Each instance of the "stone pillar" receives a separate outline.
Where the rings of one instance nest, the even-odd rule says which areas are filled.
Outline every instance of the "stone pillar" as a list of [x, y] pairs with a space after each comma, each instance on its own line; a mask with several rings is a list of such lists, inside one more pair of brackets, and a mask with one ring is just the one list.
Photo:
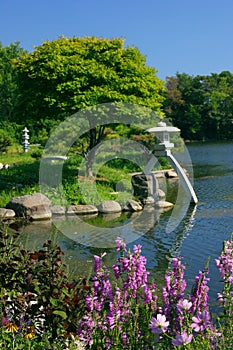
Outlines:
[[158, 185], [158, 181], [155, 174], [150, 173], [150, 174], [139, 173], [132, 176], [133, 195], [139, 199], [143, 204], [153, 204], [159, 201], [158, 190], [159, 189]]

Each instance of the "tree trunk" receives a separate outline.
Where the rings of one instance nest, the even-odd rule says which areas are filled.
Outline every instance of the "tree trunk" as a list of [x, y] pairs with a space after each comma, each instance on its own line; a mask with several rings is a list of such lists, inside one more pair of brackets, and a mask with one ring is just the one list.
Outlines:
[[95, 128], [91, 127], [92, 126], [90, 122], [90, 134], [89, 150], [86, 156], [86, 176], [89, 177], [93, 177], [93, 166], [96, 150], [97, 150], [100, 143], [104, 136], [105, 125], [102, 125], [97, 128], [96, 126]]
[[88, 153], [86, 157], [86, 176], [89, 177], [93, 177], [93, 165], [95, 154], [95, 153], [92, 148], [92, 150], [89, 152]]

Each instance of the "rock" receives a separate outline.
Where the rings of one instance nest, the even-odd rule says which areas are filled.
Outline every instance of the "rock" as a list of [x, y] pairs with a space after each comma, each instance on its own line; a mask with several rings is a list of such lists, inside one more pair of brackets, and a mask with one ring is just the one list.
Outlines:
[[104, 213], [112, 213], [119, 212], [121, 211], [121, 207], [119, 203], [115, 201], [111, 200], [106, 200], [102, 202], [98, 207], [99, 212]]
[[28, 218], [34, 220], [38, 220], [47, 219], [51, 218], [52, 214], [50, 209], [51, 201], [44, 195], [40, 193], [34, 193], [34, 194], [11, 198], [13, 199], [8, 203], [7, 208], [12, 209], [15, 211], [16, 216], [18, 216]]
[[123, 208], [124, 211], [141, 211], [143, 209], [141, 205], [141, 204], [136, 201], [132, 199], [129, 199]]
[[52, 214], [50, 210], [38, 210], [40, 211], [35, 211], [31, 214], [30, 219], [33, 220], [46, 220], [51, 219], [52, 215]]
[[159, 199], [160, 200], [164, 200], [166, 197], [166, 195], [164, 191], [160, 189], [157, 189], [157, 195]]
[[170, 202], [167, 201], [163, 201], [161, 200], [155, 203], [155, 205], [156, 208], [163, 208], [167, 209], [165, 208], [170, 208], [174, 206], [174, 204]]
[[14, 210], [10, 209], [2, 208], [0, 208], [0, 218], [11, 218], [15, 217], [15, 213]]
[[96, 206], [92, 205], [69, 205], [66, 212], [67, 215], [73, 215], [77, 214], [78, 215], [89, 214], [93, 214], [98, 213], [98, 208]]
[[59, 205], [53, 205], [55, 206], [51, 206], [50, 209], [52, 213], [52, 215], [65, 215], [65, 213], [66, 211], [64, 207]]
[[145, 205], [154, 205], [155, 201], [154, 197], [150, 196], [146, 197], [148, 198], [142, 199], [142, 203]]
[[157, 195], [156, 195], [158, 187], [158, 181], [156, 177], [156, 174], [148, 174], [140, 173], [132, 176], [132, 180], [133, 192], [134, 196], [144, 203], [147, 198], [150, 197], [154, 198], [154, 202], [156, 199]]
[[3, 169], [4, 166], [1, 162], [0, 165], [0, 170]]
[[167, 170], [165, 173], [165, 177], [168, 178], [177, 178], [178, 176], [176, 172], [172, 169], [171, 170]]
[[11, 166], [9, 164], [5, 164], [4, 167], [6, 169], [7, 169]]

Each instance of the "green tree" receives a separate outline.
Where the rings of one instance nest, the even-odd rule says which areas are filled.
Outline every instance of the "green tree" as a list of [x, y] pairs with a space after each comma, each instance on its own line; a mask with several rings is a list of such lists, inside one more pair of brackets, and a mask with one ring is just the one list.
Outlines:
[[18, 92], [17, 87], [17, 74], [13, 62], [14, 59], [18, 59], [23, 54], [27, 52], [20, 47], [20, 42], [13, 43], [8, 46], [3, 47], [0, 41], [0, 92], [1, 90], [0, 99], [0, 121], [12, 121], [13, 115], [16, 107], [17, 101]]
[[208, 76], [191, 76], [185, 73], [181, 74], [177, 73], [176, 77], [170, 77], [166, 79], [167, 96], [164, 105], [166, 112], [174, 124], [181, 129], [181, 135], [186, 139], [197, 140], [201, 140], [205, 139], [210, 140], [233, 139], [233, 76], [229, 71], [224, 71], [219, 74], [213, 73]]
[[205, 134], [208, 139], [233, 139], [233, 74], [228, 71], [224, 71], [219, 74], [213, 73], [209, 76], [199, 77], [202, 82], [204, 98], [203, 112], [205, 120], [204, 126]]
[[166, 80], [167, 95], [165, 103], [165, 110], [169, 118], [170, 118], [174, 125], [178, 126], [181, 130], [181, 135], [183, 138], [192, 140], [195, 139], [202, 139], [204, 135], [203, 134], [203, 116], [202, 114], [204, 98], [203, 94], [202, 85], [198, 77], [194, 77], [184, 73], [181, 74], [177, 73], [176, 77], [168, 77]]
[[[111, 102], [125, 102], [145, 106], [160, 114], [164, 96], [164, 82], [157, 77], [155, 69], [146, 65], [146, 59], [136, 47], [124, 47], [124, 39], [100, 39], [95, 37], [71, 38], [62, 37], [56, 40], [44, 43], [29, 54], [24, 55], [16, 63], [19, 75], [20, 101], [18, 108], [19, 118], [37, 120], [47, 120], [60, 121], [73, 114], [88, 107]], [[89, 127], [89, 142], [85, 150], [85, 154], [100, 142], [106, 135], [105, 125], [93, 126], [90, 120]]]

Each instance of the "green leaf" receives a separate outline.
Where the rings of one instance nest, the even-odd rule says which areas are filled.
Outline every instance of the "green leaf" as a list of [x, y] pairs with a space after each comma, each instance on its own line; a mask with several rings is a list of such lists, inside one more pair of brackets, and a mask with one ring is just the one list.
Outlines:
[[66, 313], [64, 311], [60, 310], [57, 310], [53, 311], [53, 314], [60, 316], [64, 319], [68, 318], [67, 317]]
[[59, 300], [54, 298], [50, 297], [50, 302], [53, 306], [57, 307], [59, 303]]

